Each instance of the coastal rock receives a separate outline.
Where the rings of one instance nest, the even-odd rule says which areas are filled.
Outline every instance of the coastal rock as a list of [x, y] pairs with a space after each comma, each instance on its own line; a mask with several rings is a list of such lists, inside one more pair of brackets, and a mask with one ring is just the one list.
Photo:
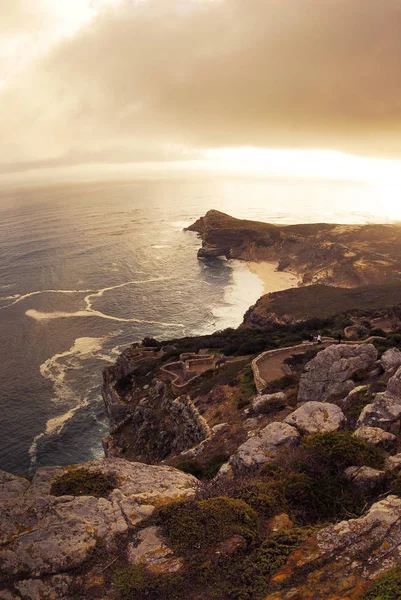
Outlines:
[[396, 348], [391, 348], [382, 354], [382, 358], [381, 356], [380, 362], [383, 368], [386, 372], [394, 369], [398, 369], [401, 365], [401, 352]]
[[235, 454], [232, 455], [229, 462], [234, 472], [242, 472], [259, 466], [274, 459], [282, 449], [294, 446], [298, 444], [300, 440], [300, 436], [297, 430], [293, 427], [285, 423], [277, 422], [273, 422], [260, 431], [258, 435], [250, 438], [239, 447]]
[[358, 427], [366, 426], [371, 427], [379, 427], [387, 431], [389, 431], [394, 423], [401, 417], [401, 366], [389, 381], [385, 392], [378, 393], [372, 403], [367, 405], [363, 410], [358, 420]]
[[358, 438], [363, 440], [370, 444], [377, 446], [385, 450], [391, 450], [395, 447], [397, 439], [395, 435], [385, 431], [378, 427], [372, 427], [362, 426], [355, 431], [353, 435]]
[[401, 453], [400, 453], [393, 456], [390, 456], [386, 458], [385, 463], [385, 468], [387, 471], [396, 472], [400, 470], [401, 470]]
[[353, 389], [349, 393], [344, 399], [337, 402], [343, 411], [348, 411], [354, 409], [354, 407], [358, 406], [365, 397], [368, 390], [370, 386], [364, 385], [362, 386], [358, 386]]
[[146, 465], [141, 463], [131, 463], [121, 459], [105, 459], [84, 463], [78, 467], [92, 473], [101, 473], [114, 478], [115, 487], [106, 498], [87, 496], [54, 496], [51, 492], [52, 483], [60, 475], [71, 472], [71, 469], [49, 467], [38, 470], [29, 488], [21, 481], [20, 494], [0, 503], [0, 519], [2, 526], [0, 533], [0, 576], [16, 579], [42, 578], [47, 575], [52, 576], [81, 565], [99, 543], [108, 552], [115, 551], [117, 542], [128, 529], [150, 514], [160, 502], [166, 502], [193, 495], [198, 482], [195, 478], [171, 467]]
[[374, 504], [364, 516], [331, 525], [321, 530], [317, 535], [310, 538], [298, 549], [290, 555], [286, 563], [272, 578], [273, 583], [291, 582], [290, 578], [300, 583], [285, 585], [282, 590], [268, 595], [264, 600], [320, 600], [324, 598], [335, 600], [357, 599], [368, 586], [370, 581], [385, 570], [399, 564], [401, 557], [401, 498], [394, 496], [389, 497]]
[[372, 368], [377, 358], [377, 351], [373, 344], [347, 345], [338, 344], [330, 346], [321, 352], [305, 366], [305, 370], [301, 377], [299, 387], [298, 402], [303, 403], [311, 401], [325, 402], [343, 397], [349, 393], [356, 385], [351, 378], [358, 374], [366, 372]]
[[334, 404], [319, 402], [307, 402], [288, 416], [284, 422], [297, 428], [302, 433], [310, 434], [320, 432], [336, 431], [345, 424], [346, 418], [340, 408]]
[[69, 600], [70, 596], [69, 591], [72, 581], [71, 577], [64, 575], [56, 575], [49, 578], [45, 581], [37, 580], [39, 579], [28, 580], [24, 580], [17, 583], [15, 587], [21, 595], [24, 600]]
[[384, 471], [377, 470], [366, 466], [351, 466], [345, 470], [345, 474], [346, 478], [363, 491], [369, 493], [375, 490], [383, 483], [385, 476]]
[[286, 405], [287, 401], [286, 395], [282, 392], [276, 392], [278, 393], [270, 394], [258, 395], [252, 402], [252, 409], [255, 414], [264, 414], [270, 410], [274, 407], [282, 407]]
[[183, 558], [175, 556], [173, 550], [169, 548], [162, 536], [159, 528], [152, 526], [141, 530], [138, 534], [138, 545], [129, 544], [128, 551], [128, 559], [131, 564], [143, 564], [147, 570], [153, 573], [158, 574], [174, 573], [183, 568]]
[[9, 473], [0, 470], [0, 503], [6, 502], [10, 500], [23, 494], [27, 490], [30, 485], [30, 483], [27, 479], [15, 476]]

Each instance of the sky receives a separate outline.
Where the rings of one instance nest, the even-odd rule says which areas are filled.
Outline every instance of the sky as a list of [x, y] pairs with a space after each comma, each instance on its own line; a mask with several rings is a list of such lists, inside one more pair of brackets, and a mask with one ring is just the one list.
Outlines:
[[350, 177], [401, 178], [401, 0], [0, 0], [0, 174], [16, 177], [39, 170], [46, 174], [68, 168], [140, 168], [183, 166], [233, 171], [244, 170], [285, 174]]

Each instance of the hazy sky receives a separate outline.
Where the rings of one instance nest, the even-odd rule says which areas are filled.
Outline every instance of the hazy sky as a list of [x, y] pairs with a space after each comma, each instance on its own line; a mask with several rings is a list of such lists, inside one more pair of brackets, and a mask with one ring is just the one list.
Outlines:
[[357, 154], [401, 158], [401, 0], [0, 0], [0, 172], [20, 172], [30, 168], [99, 163], [129, 163], [139, 161], [180, 160], [203, 158], [207, 149], [239, 147], [332, 149]]

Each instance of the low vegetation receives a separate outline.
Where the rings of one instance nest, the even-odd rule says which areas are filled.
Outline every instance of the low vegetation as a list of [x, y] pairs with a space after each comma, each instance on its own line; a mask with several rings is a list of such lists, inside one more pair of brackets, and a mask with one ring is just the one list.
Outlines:
[[360, 596], [358, 600], [399, 600], [401, 597], [401, 568], [398, 567], [385, 573], [381, 576], [369, 587], [367, 591]]
[[51, 487], [51, 493], [56, 496], [72, 495], [73, 496], [84, 496], [107, 497], [116, 486], [116, 480], [112, 475], [91, 471], [81, 468], [70, 468], [67, 472], [54, 480]]

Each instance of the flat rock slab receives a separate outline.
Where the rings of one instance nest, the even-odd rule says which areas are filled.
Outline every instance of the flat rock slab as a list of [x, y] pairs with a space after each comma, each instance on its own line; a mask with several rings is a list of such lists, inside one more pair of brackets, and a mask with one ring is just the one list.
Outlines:
[[300, 380], [298, 399], [299, 403], [313, 401], [324, 402], [343, 397], [349, 393], [355, 386], [352, 377], [361, 372], [366, 372], [373, 367], [377, 358], [377, 349], [371, 344], [345, 345], [338, 344], [330, 346], [321, 352], [306, 365]]
[[298, 445], [300, 439], [300, 435], [296, 429], [286, 423], [277, 422], [273, 422], [260, 431], [258, 435], [250, 438], [239, 447], [235, 454], [232, 455], [229, 462], [234, 472], [242, 472], [259, 466], [274, 459], [282, 449]]
[[[99, 542], [106, 552], [113, 553], [122, 534], [151, 514], [157, 505], [193, 495], [198, 482], [195, 478], [171, 467], [146, 465], [141, 463], [132, 463], [120, 458], [93, 461], [79, 465], [79, 469], [114, 476], [116, 481], [116, 487], [105, 499], [91, 496], [52, 496], [51, 486], [54, 479], [70, 469], [44, 468], [38, 470], [31, 484], [22, 478], [19, 482], [2, 475], [3, 489], [7, 490], [5, 501], [0, 502], [0, 577], [29, 580], [55, 575], [83, 564]], [[37, 585], [29, 583], [32, 589]]]
[[289, 415], [284, 422], [297, 428], [302, 433], [310, 434], [314, 433], [323, 432], [335, 431], [342, 427], [346, 422], [346, 417], [338, 406], [328, 403], [310, 401], [306, 403]]

